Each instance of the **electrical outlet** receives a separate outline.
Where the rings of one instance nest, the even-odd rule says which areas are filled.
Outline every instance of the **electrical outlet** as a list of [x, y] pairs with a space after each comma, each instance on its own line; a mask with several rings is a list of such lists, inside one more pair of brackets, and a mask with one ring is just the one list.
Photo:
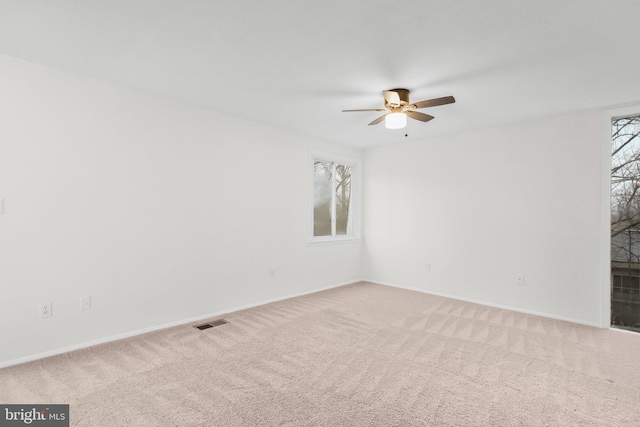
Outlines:
[[49, 302], [47, 303], [40, 304], [40, 317], [42, 318], [51, 317], [52, 315], [52, 303]]
[[274, 268], [270, 268], [269, 270], [269, 274], [272, 278], [276, 276], [276, 270]]
[[519, 285], [524, 285], [525, 283], [525, 279], [524, 275], [517, 275], [516, 278], [516, 284]]
[[426, 264], [426, 271], [430, 271], [431, 269], [431, 264]]
[[91, 307], [91, 297], [89, 296], [87, 297], [81, 297], [81, 305], [80, 310], [82, 311], [89, 310]]

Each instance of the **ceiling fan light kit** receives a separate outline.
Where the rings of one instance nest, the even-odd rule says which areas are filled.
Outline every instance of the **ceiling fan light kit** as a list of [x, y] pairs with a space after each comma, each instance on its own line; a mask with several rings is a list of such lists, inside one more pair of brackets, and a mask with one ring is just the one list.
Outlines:
[[385, 116], [385, 127], [388, 129], [401, 129], [406, 127], [407, 121], [407, 115], [401, 111], [397, 113], [390, 113]]
[[384, 109], [371, 109], [341, 110], [345, 112], [380, 111], [387, 111], [387, 113], [368, 124], [375, 125], [384, 120], [386, 129], [400, 129], [406, 127], [407, 121], [407, 117], [424, 122], [431, 121], [434, 117], [430, 115], [415, 111], [415, 110], [425, 108], [454, 103], [455, 99], [451, 96], [426, 100], [414, 103], [410, 103], [410, 92], [406, 89], [394, 89], [383, 91], [384, 101]]

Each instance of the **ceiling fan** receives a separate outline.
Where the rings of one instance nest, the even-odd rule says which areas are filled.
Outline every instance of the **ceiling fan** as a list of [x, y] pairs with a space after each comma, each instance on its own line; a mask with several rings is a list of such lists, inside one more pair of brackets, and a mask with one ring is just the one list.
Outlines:
[[405, 128], [407, 121], [407, 117], [424, 122], [428, 122], [435, 117], [414, 110], [453, 103], [455, 102], [454, 97], [450, 96], [410, 103], [410, 91], [406, 89], [392, 89], [383, 91], [384, 101], [384, 109], [366, 109], [342, 110], [342, 112], [386, 111], [388, 112], [373, 121], [368, 125], [376, 125], [384, 120], [386, 128], [393, 129]]

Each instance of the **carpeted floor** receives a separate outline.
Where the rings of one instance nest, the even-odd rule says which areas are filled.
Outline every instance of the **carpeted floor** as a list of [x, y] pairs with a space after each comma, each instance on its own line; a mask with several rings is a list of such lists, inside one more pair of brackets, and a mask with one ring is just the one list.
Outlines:
[[228, 324], [201, 331], [185, 325], [0, 370], [0, 403], [70, 403], [72, 426], [561, 426], [640, 426], [640, 336], [574, 324], [368, 283], [360, 283], [229, 314]]

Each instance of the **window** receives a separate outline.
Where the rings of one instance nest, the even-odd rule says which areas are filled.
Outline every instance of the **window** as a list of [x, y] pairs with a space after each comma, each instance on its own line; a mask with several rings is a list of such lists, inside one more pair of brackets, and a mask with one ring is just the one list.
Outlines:
[[312, 242], [343, 240], [358, 238], [358, 195], [359, 162], [351, 159], [341, 159], [329, 156], [315, 155], [313, 159], [313, 197], [312, 230], [311, 238]]
[[640, 115], [612, 119], [611, 196], [611, 275], [612, 279], [611, 298], [611, 326], [640, 332], [640, 139]]

